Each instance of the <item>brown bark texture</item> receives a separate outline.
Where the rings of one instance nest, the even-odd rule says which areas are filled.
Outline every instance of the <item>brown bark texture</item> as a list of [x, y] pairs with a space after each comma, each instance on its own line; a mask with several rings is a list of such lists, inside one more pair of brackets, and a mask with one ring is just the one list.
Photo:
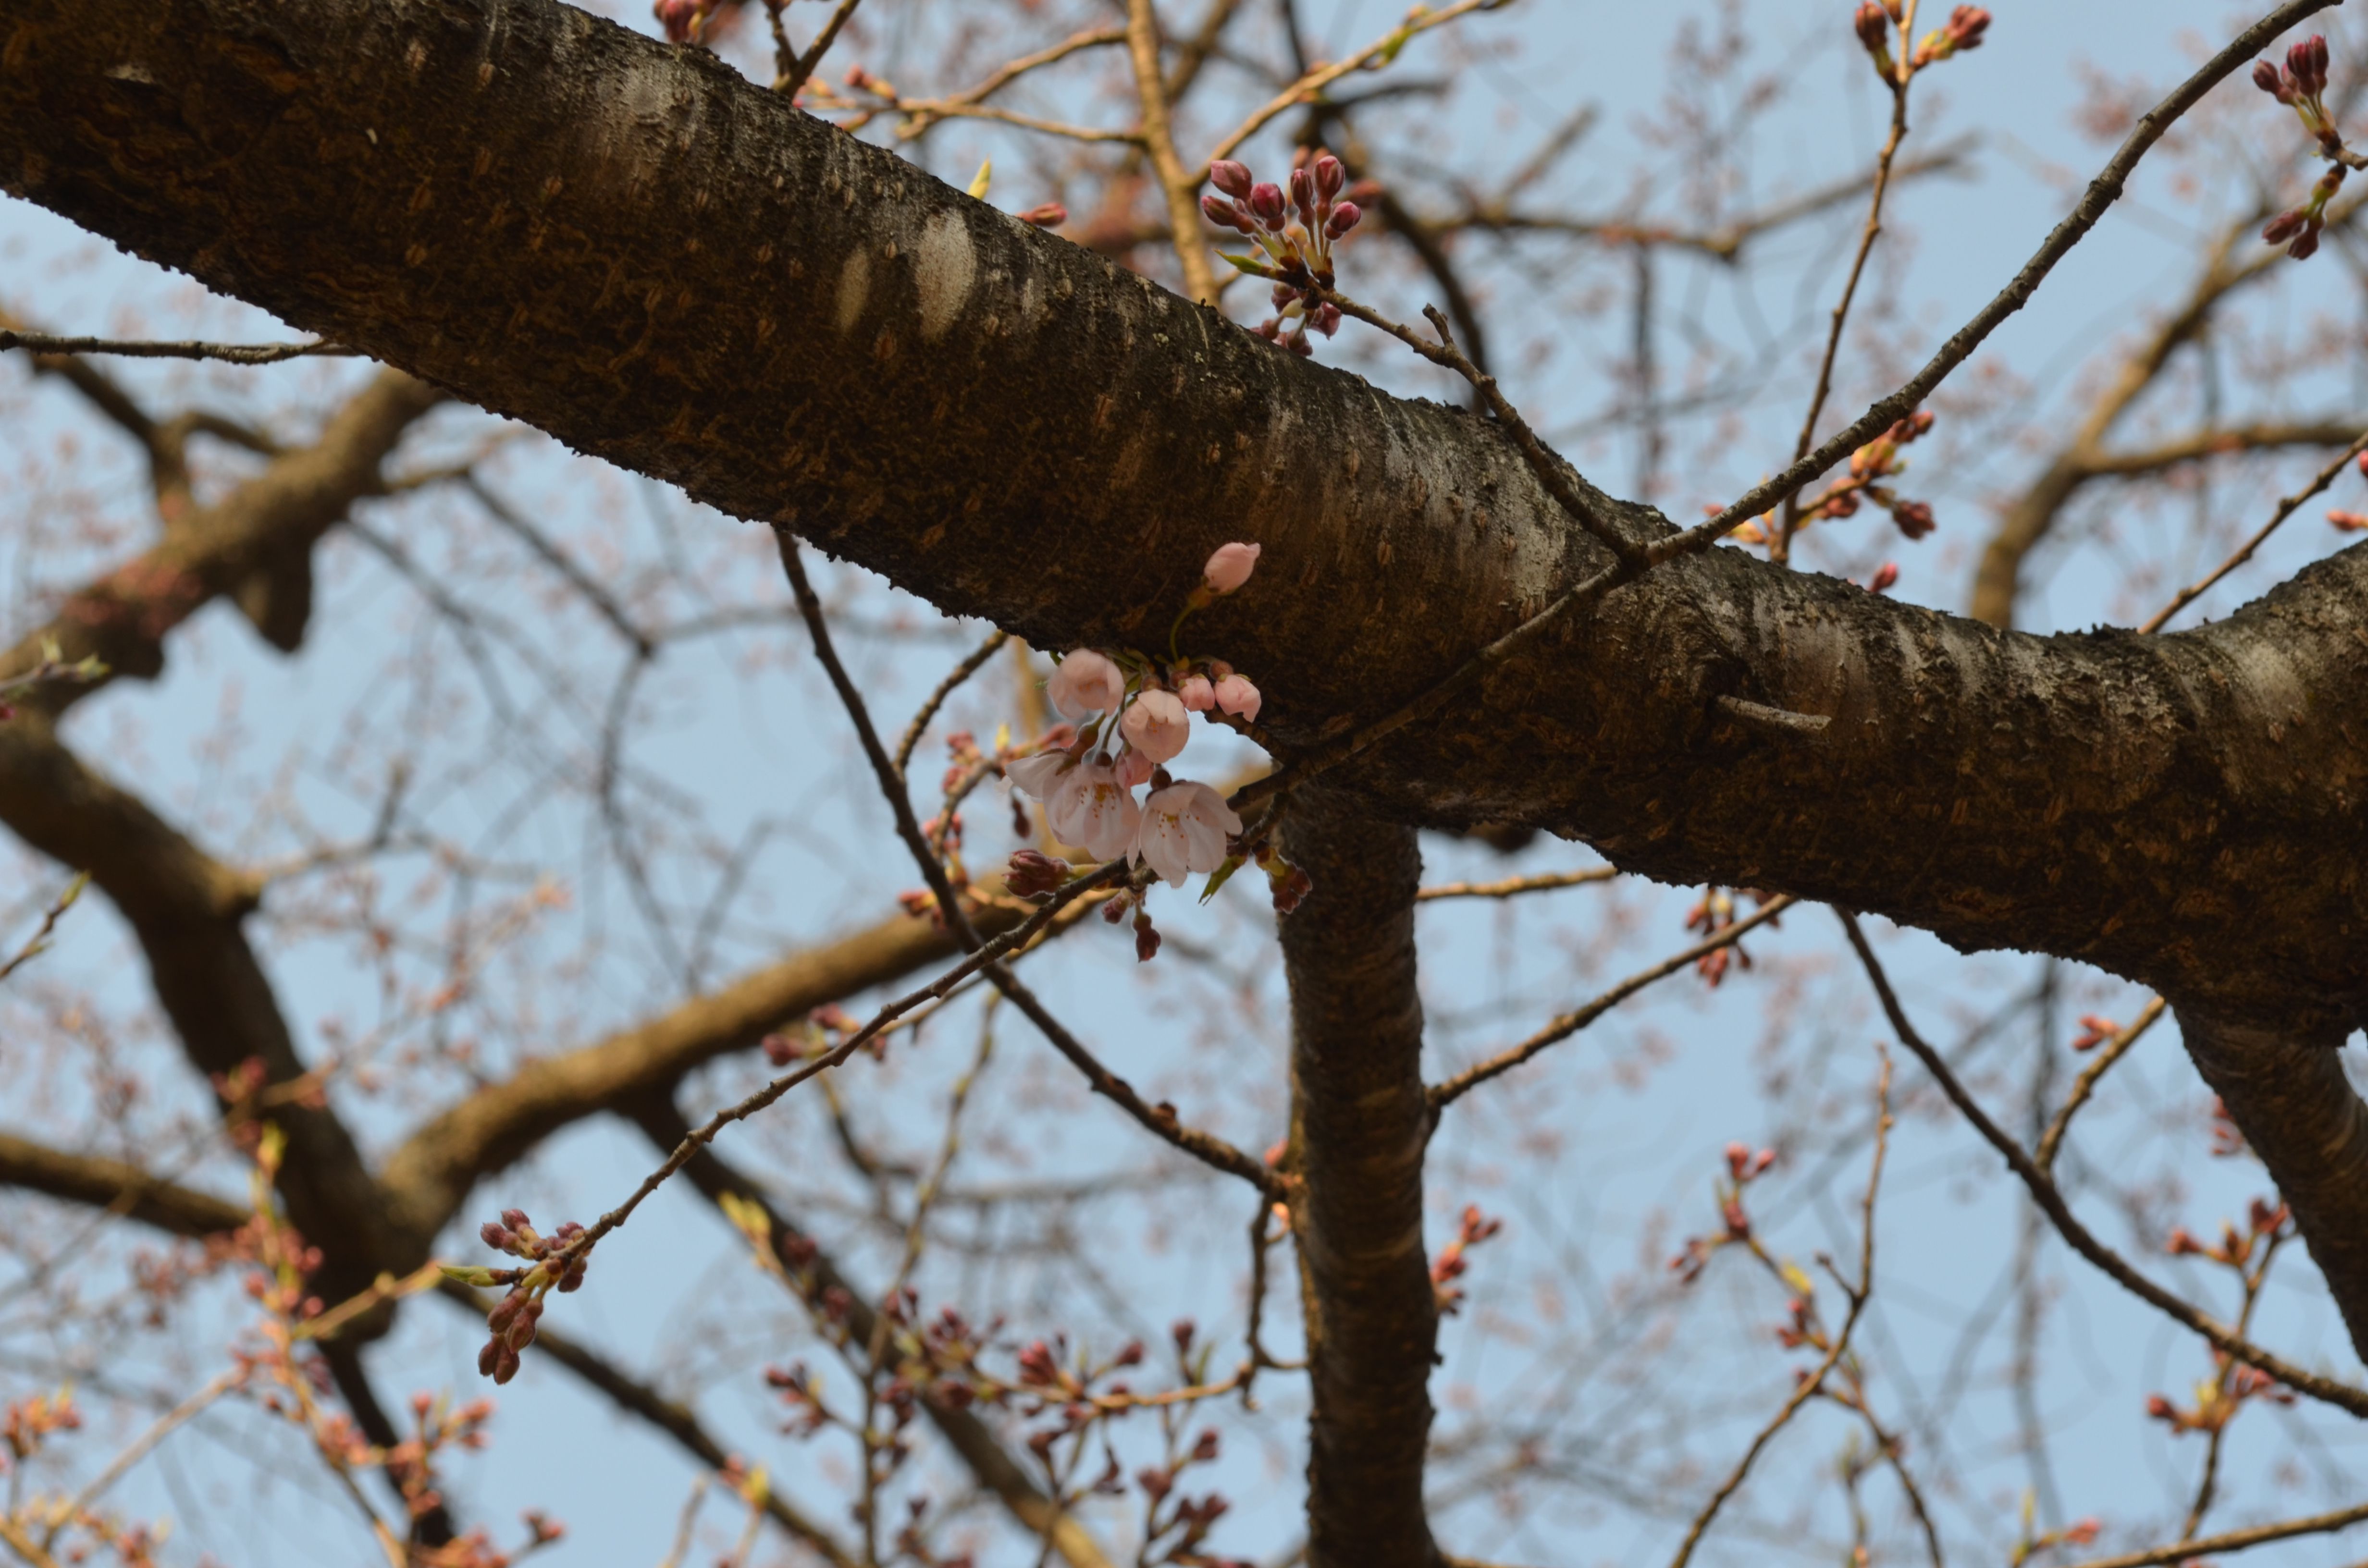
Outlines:
[[[659, 44], [546, 0], [268, 6], [251, 0], [28, 0], [0, 42], [0, 180], [119, 243], [743, 517], [781, 521], [955, 613], [986, 615], [1042, 646], [1151, 640], [1222, 539], [1254, 531], [1268, 550], [1258, 585], [1196, 621], [1200, 640], [1270, 683], [1264, 738], [1282, 756], [1421, 690], [1600, 560], [1489, 423], [1295, 360], [1091, 254], [1015, 221], [803, 114], [702, 54]], [[1622, 866], [1662, 879], [1769, 884], [1926, 926], [1961, 948], [2029, 947], [2086, 960], [2230, 1015], [2357, 1019], [2368, 995], [2360, 875], [2368, 708], [2368, 551], [2353, 549], [2214, 627], [2174, 636], [2017, 636], [1720, 551], [1658, 570], [1494, 676], [1469, 702], [1372, 753], [1350, 779], [1378, 812], [1412, 824], [1530, 823], [1594, 842]], [[1721, 695], [1832, 719], [1818, 740], [1781, 737], [1722, 717]], [[1638, 534], [1667, 528], [1656, 513], [1619, 509]]]
[[1423, 1013], [1417, 990], [1413, 909], [1421, 865], [1413, 830], [1365, 818], [1349, 797], [1313, 790], [1298, 803], [1286, 827], [1286, 851], [1314, 879], [1314, 892], [1280, 926], [1291, 998], [1292, 1222], [1300, 1267], [1312, 1402], [1308, 1467], [1309, 1562], [1317, 1568], [1430, 1568], [1435, 1562], [1422, 1490], [1437, 1315], [1423, 1233], [1423, 1158], [1430, 1123], [1420, 1068]]

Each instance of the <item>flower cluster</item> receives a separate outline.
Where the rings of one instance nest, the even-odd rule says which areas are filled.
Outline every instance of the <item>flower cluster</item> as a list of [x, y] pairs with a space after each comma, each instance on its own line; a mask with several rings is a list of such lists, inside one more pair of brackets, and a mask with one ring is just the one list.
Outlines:
[[1269, 182], [1255, 182], [1249, 168], [1235, 161], [1219, 161], [1210, 165], [1210, 179], [1223, 194], [1201, 198], [1202, 211], [1212, 223], [1250, 236], [1263, 256], [1226, 254], [1224, 258], [1240, 271], [1272, 281], [1274, 316], [1257, 329], [1260, 335], [1304, 357], [1313, 352], [1307, 335], [1311, 327], [1329, 337], [1337, 332], [1342, 314], [1324, 295], [1334, 286], [1333, 246], [1360, 222], [1362, 211], [1355, 201], [1342, 199], [1348, 173], [1338, 158], [1325, 152], [1295, 167], [1290, 176], [1288, 203], [1282, 187]]
[[[1049, 699], [1076, 727], [1055, 732], [1056, 744], [1004, 766], [1013, 787], [1043, 804], [1053, 835], [1105, 862], [1124, 858], [1178, 888], [1191, 875], [1225, 872], [1242, 861], [1235, 842], [1244, 824], [1219, 792], [1204, 783], [1173, 778], [1166, 768], [1189, 744], [1192, 714], [1225, 714], [1254, 722], [1262, 707], [1262, 695], [1251, 681], [1222, 660], [1173, 658], [1162, 663], [1128, 650], [1108, 653], [1081, 647], [1064, 656], [1047, 687]], [[1239, 589], [1254, 571], [1260, 546], [1229, 542], [1211, 555], [1183, 615]], [[1065, 879], [1066, 862], [1024, 850], [1007, 872], [1007, 885], [1019, 897], [1046, 897]], [[1269, 855], [1261, 855], [1281, 899], [1291, 870]], [[1138, 946], [1146, 959], [1157, 944], [1146, 920], [1138, 917]], [[1126, 905], [1122, 898], [1105, 905], [1105, 916], [1115, 923]], [[1150, 792], [1138, 801], [1134, 790], [1146, 784]]]
[[2347, 165], [2359, 163], [2358, 155], [2346, 153], [2341, 136], [2323, 99], [2328, 81], [2329, 52], [2324, 36], [2315, 35], [2290, 47], [2283, 72], [2267, 60], [2257, 62], [2252, 75], [2255, 84], [2281, 103], [2292, 107], [2330, 165], [2314, 184], [2303, 206], [2276, 214], [2262, 230], [2262, 241], [2272, 245], [2284, 244], [2291, 258], [2305, 259], [2316, 252], [2326, 220], [2326, 207], [2346, 179]]
[[2224, 1221], [2220, 1241], [2206, 1244], [2183, 1227], [2174, 1227], [2166, 1241], [2164, 1249], [2172, 1256], [2197, 1256], [2242, 1272], [2250, 1266], [2258, 1250], [2263, 1251], [2287, 1236], [2291, 1215], [2286, 1206], [2256, 1197], [2249, 1205], [2247, 1230], [2241, 1233], [2232, 1224]]
[[[1688, 911], [1684, 927], [1707, 938], [1714, 937], [1736, 925], [1740, 917], [1733, 894], [1713, 886]], [[1716, 988], [1734, 966], [1748, 971], [1753, 965], [1749, 956], [1737, 940], [1710, 951], [1696, 960], [1696, 972], [1711, 988]], [[1757, 890], [1747, 890], [1763, 905], [1771, 895]]]
[[478, 1369], [501, 1385], [516, 1376], [523, 1350], [534, 1342], [545, 1296], [554, 1289], [563, 1293], [574, 1292], [583, 1284], [587, 1259], [581, 1256], [562, 1259], [569, 1245], [584, 1233], [584, 1226], [573, 1221], [562, 1223], [549, 1237], [536, 1233], [525, 1212], [512, 1208], [481, 1227], [480, 1236], [489, 1247], [530, 1261], [528, 1268], [508, 1270], [446, 1266], [444, 1274], [462, 1283], [481, 1287], [506, 1283], [511, 1289], [488, 1314], [489, 1341], [480, 1349]]
[[[1961, 4], [1953, 8], [1947, 24], [1926, 34], [1908, 60], [1911, 73], [1951, 56], [1980, 47], [1992, 18], [1987, 8]], [[1905, 8], [1902, 0], [1865, 0], [1858, 7], [1853, 19], [1854, 30], [1885, 84], [1896, 84], [1900, 76], [1890, 51], [1891, 28], [1905, 22]]]
[[1470, 1248], [1498, 1234], [1504, 1226], [1501, 1220], [1486, 1217], [1476, 1205], [1467, 1205], [1461, 1214], [1458, 1232], [1431, 1264], [1430, 1274], [1437, 1311], [1441, 1317], [1456, 1315], [1465, 1294], [1455, 1283], [1469, 1268], [1464, 1256]]

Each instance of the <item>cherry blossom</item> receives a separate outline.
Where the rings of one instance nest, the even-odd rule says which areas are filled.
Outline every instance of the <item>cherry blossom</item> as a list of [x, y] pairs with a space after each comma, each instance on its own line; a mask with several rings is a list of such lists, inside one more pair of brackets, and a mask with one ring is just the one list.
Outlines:
[[1124, 700], [1125, 676], [1119, 667], [1103, 654], [1086, 649], [1072, 650], [1062, 661], [1046, 686], [1048, 700], [1065, 716], [1078, 719], [1094, 712], [1114, 712]]
[[1156, 764], [1166, 763], [1180, 754], [1190, 739], [1190, 712], [1177, 695], [1157, 689], [1142, 692], [1126, 710], [1120, 727], [1129, 745]]
[[1231, 542], [1222, 546], [1212, 554], [1204, 568], [1204, 585], [1211, 594], [1229, 595], [1245, 585], [1251, 575], [1261, 552], [1261, 546], [1256, 543]]
[[1098, 860], [1110, 860], [1126, 853], [1141, 819], [1141, 811], [1114, 763], [1102, 761], [1083, 763], [1064, 775], [1060, 785], [1043, 801], [1053, 833], [1068, 843], [1082, 844]]
[[1207, 712], [1215, 706], [1213, 685], [1206, 676], [1195, 674], [1185, 677], [1176, 686], [1176, 695], [1186, 710], [1194, 712]]
[[1237, 674], [1228, 674], [1215, 683], [1213, 693], [1217, 706], [1224, 711], [1255, 722], [1262, 705], [1262, 698], [1258, 688], [1246, 677]]
[[1011, 761], [1006, 767], [1006, 776], [1015, 788], [1041, 801], [1049, 802], [1059, 787], [1059, 778], [1076, 766], [1076, 759], [1062, 750], [1050, 750]]
[[1181, 781], [1152, 792], [1142, 810], [1131, 849], [1136, 862], [1147, 865], [1171, 887], [1180, 887], [1190, 874], [1213, 872], [1225, 863], [1228, 835], [1241, 833], [1243, 824], [1216, 790], [1201, 782]]

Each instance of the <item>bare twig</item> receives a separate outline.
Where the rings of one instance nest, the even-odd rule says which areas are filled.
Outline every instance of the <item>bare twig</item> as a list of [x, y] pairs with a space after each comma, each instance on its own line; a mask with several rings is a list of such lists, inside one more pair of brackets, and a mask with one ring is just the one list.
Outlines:
[[1569, 872], [1543, 874], [1484, 882], [1461, 881], [1421, 888], [1415, 895], [1417, 902], [1458, 898], [1486, 898], [1500, 900], [1522, 894], [1596, 883], [1613, 880], [1622, 874], [1616, 867], [1604, 866]]
[[2337, 458], [2318, 472], [2305, 489], [2282, 499], [2271, 517], [2221, 564], [2194, 584], [2180, 590], [2171, 602], [2138, 629], [2141, 634], [2154, 634], [2186, 607], [2252, 557], [2260, 545], [2305, 504], [2328, 488], [2353, 459], [2368, 449], [2368, 432], [2364, 432]]
[[210, 359], [242, 365], [266, 365], [304, 357], [359, 357], [361, 351], [329, 342], [237, 345], [191, 341], [122, 340], [0, 329], [0, 349], [19, 348], [40, 354], [94, 354], [137, 358]]
[[805, 52], [798, 57], [789, 71], [777, 78], [773, 85], [774, 89], [792, 98], [803, 88], [862, 0], [841, 0], [832, 16]]
[[1743, 1483], [1759, 1456], [1809, 1400], [1818, 1394], [1827, 1378], [1848, 1352], [1852, 1333], [1872, 1295], [1874, 1241], [1874, 1212], [1892, 1119], [1889, 1111], [1890, 1059], [1886, 1051], [1881, 1054], [1874, 1142], [1868, 1181], [1861, 1205], [1861, 1243], [1858, 1284], [1853, 1288], [1843, 1282], [1850, 1306], [1823, 1361], [1810, 1373], [1801, 1378], [1781, 1409], [1758, 1433], [1738, 1463], [1692, 1522], [1672, 1562], [1672, 1568], [1684, 1568], [1723, 1506]]
[[2368, 1520], [2368, 1504], [2343, 1510], [2228, 1532], [2221, 1535], [2108, 1558], [2090, 1559], [2069, 1568], [2157, 1568], [2218, 1552], [2233, 1551], [2303, 1536], [2338, 1531]]
[[912, 754], [940, 708], [949, 697], [1009, 641], [1008, 633], [998, 629], [951, 672], [929, 695], [908, 725], [899, 743], [892, 766], [900, 779], [905, 776]]
[[2035, 1168], [2052, 1178], [2053, 1165], [2073, 1118], [2091, 1096], [2099, 1080], [2128, 1052], [2167, 1009], [2163, 997], [2152, 998], [2135, 1020], [2102, 1044], [2097, 1056], [2077, 1078], [2063, 1105], [2042, 1135], [2032, 1156]]
[[2072, 1249], [2126, 1290], [2232, 1357], [2256, 1368], [2295, 1391], [2357, 1415], [2368, 1415], [2368, 1391], [2309, 1371], [2246, 1339], [2149, 1279], [2097, 1238], [2072, 1213], [2061, 1191], [2016, 1141], [1998, 1128], [1956, 1077], [1941, 1055], [1915, 1030], [1857, 921], [1848, 911], [1836, 911], [1866, 971], [1891, 1027], [1979, 1135], [2001, 1154]]
[[1753, 914], [1719, 931], [1708, 938], [1624, 980], [1579, 1008], [1560, 1017], [1525, 1040], [1428, 1089], [1427, 1094], [1434, 1121], [1444, 1108], [1474, 1088], [1524, 1063], [1552, 1045], [1577, 1032], [1638, 991], [1734, 944], [1751, 930], [1775, 918], [1797, 901], [1788, 894], [1770, 900]]

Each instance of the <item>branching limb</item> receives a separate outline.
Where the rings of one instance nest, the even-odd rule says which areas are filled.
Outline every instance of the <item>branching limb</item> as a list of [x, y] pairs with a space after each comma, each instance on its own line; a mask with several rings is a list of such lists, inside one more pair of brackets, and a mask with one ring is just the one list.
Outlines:
[[1838, 910], [1847, 936], [1867, 972], [1888, 1021], [1901, 1041], [1917, 1057], [1981, 1138], [1998, 1151], [2073, 1249], [2124, 1289], [2230, 1356], [2258, 1369], [2294, 1390], [2356, 1415], [2368, 1415], [2368, 1391], [2306, 1370], [2248, 1341], [2153, 1282], [2103, 1244], [2073, 1215], [2060, 1190], [2014, 1139], [1998, 1127], [1965, 1089], [1938, 1052], [1914, 1029], [1854, 915]]

